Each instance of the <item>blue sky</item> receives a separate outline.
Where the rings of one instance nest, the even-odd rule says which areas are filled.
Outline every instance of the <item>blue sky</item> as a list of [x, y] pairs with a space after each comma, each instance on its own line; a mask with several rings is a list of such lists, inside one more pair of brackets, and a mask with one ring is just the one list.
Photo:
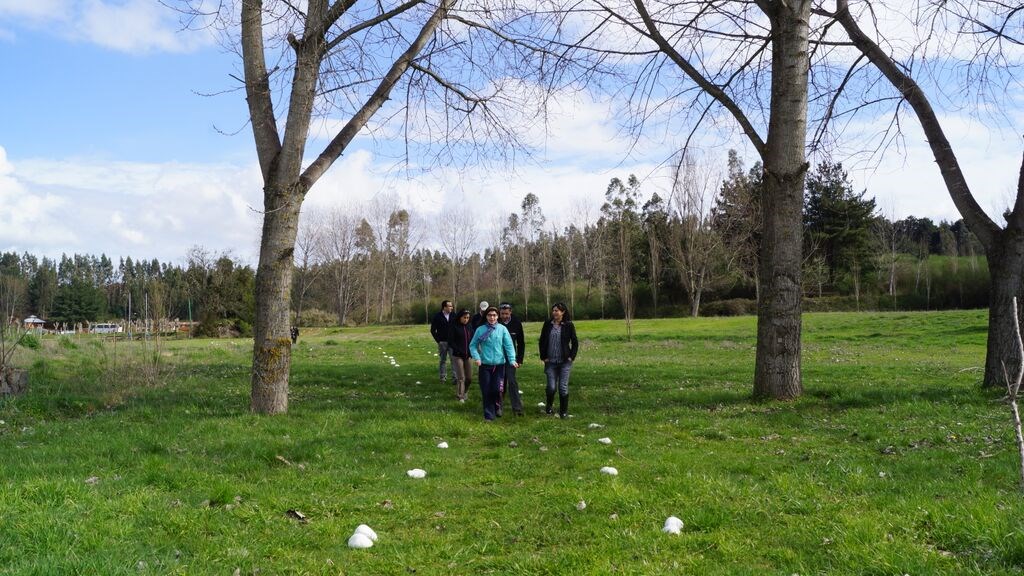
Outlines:
[[[236, 91], [239, 62], [202, 32], [182, 32], [175, 14], [154, 0], [0, 0], [0, 67], [4, 76], [0, 99], [0, 249], [54, 256], [75, 252], [181, 261], [190, 247], [198, 244], [215, 251], [228, 251], [248, 262], [255, 261], [259, 225], [260, 181], [242, 92]], [[396, 197], [425, 223], [424, 242], [431, 242], [429, 222], [459, 205], [500, 216], [516, 209], [525, 193], [536, 192], [550, 221], [563, 225], [597, 213], [609, 178], [634, 172], [646, 179], [644, 191], [664, 193], [665, 183], [657, 169], [672, 143], [648, 142], [627, 159], [628, 146], [606, 104], [580, 94], [555, 109], [545, 147], [535, 163], [521, 164], [515, 173], [497, 168], [419, 175], [411, 180], [365, 138], [358, 140], [315, 187], [306, 202], [309, 210], [364, 203], [383, 196]], [[906, 151], [888, 151], [877, 166], [850, 172], [856, 189], [868, 188], [886, 214], [952, 219], [957, 217], [918, 129], [909, 126]], [[1010, 197], [1020, 164], [1020, 127], [994, 133], [965, 115], [943, 118], [982, 206], [995, 215]], [[725, 148], [709, 151], [724, 168]]]

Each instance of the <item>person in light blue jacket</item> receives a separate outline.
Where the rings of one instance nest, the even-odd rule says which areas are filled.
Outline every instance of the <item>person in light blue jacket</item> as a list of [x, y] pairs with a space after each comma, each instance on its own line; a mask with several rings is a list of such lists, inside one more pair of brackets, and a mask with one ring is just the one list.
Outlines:
[[496, 409], [504, 382], [504, 367], [506, 363], [518, 369], [515, 349], [511, 336], [506, 328], [498, 322], [499, 313], [495, 307], [488, 307], [484, 313], [485, 323], [477, 328], [470, 343], [470, 354], [479, 367], [478, 379], [483, 400], [484, 420], [493, 421], [497, 415]]

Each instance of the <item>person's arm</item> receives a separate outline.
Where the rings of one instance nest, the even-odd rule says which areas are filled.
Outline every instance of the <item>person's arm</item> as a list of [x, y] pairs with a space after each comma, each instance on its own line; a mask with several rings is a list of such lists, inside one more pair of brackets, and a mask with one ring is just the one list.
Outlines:
[[518, 364], [522, 364], [525, 356], [525, 340], [523, 326], [521, 322], [518, 322], [515, 346], [516, 350], [516, 360]]
[[432, 318], [430, 328], [430, 332], [436, 343], [440, 341], [439, 334], [438, 319], [436, 315]]
[[547, 358], [546, 347], [546, 340], [548, 336], [548, 325], [546, 321], [542, 326], [541, 334], [538, 340], [539, 356], [542, 363], [546, 362]]
[[469, 347], [469, 352], [474, 361], [479, 365], [482, 363], [481, 360], [477, 345], [478, 341], [478, 336], [480, 332], [479, 328], [474, 334], [470, 342]]
[[575, 324], [569, 323], [569, 328], [568, 332], [569, 340], [569, 360], [570, 362], [574, 361], [578, 353], [579, 345], [575, 328]]
[[507, 328], [502, 335], [502, 339], [506, 360], [507, 361], [511, 360], [512, 365], [517, 368], [519, 364], [517, 360], [516, 351], [512, 338]]

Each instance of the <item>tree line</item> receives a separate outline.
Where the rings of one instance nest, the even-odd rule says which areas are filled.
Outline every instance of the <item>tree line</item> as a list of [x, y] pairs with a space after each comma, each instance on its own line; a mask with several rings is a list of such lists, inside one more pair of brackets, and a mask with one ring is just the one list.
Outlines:
[[[544, 214], [537, 195], [527, 194], [516, 211], [486, 222], [463, 210], [442, 214], [436, 226], [418, 220], [392, 196], [384, 195], [367, 205], [304, 212], [297, 237], [291, 307], [298, 325], [348, 325], [425, 322], [444, 298], [470, 309], [482, 299], [511, 301], [526, 319], [541, 320], [554, 302], [565, 301], [576, 319], [753, 314], [759, 290], [760, 191], [762, 168], [758, 162], [747, 168], [734, 150], [730, 151], [722, 171], [684, 158], [674, 170], [672, 190], [647, 194], [637, 176], [610, 179], [601, 208], [590, 213], [580, 205], [571, 223], [557, 223]], [[804, 198], [804, 296], [810, 309], [929, 309], [987, 306], [988, 277], [983, 248], [961, 220], [937, 222], [911, 216], [892, 221], [878, 212], [874, 199], [854, 190], [841, 163], [822, 162], [808, 175]], [[254, 310], [254, 269], [231, 256], [193, 247], [180, 265], [127, 257], [114, 262], [105, 255], [63, 255], [59, 260], [9, 252], [0, 254], [0, 274], [21, 286], [17, 314], [71, 324], [113, 319], [165, 318], [196, 321], [199, 334], [250, 333]]]

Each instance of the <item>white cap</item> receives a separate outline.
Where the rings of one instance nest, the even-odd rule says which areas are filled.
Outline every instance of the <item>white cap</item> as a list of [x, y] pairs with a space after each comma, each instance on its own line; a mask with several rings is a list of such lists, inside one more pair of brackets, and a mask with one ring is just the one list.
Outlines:
[[479, 309], [481, 312], [485, 311], [489, 307], [489, 303], [486, 301], [481, 301], [479, 305]]

